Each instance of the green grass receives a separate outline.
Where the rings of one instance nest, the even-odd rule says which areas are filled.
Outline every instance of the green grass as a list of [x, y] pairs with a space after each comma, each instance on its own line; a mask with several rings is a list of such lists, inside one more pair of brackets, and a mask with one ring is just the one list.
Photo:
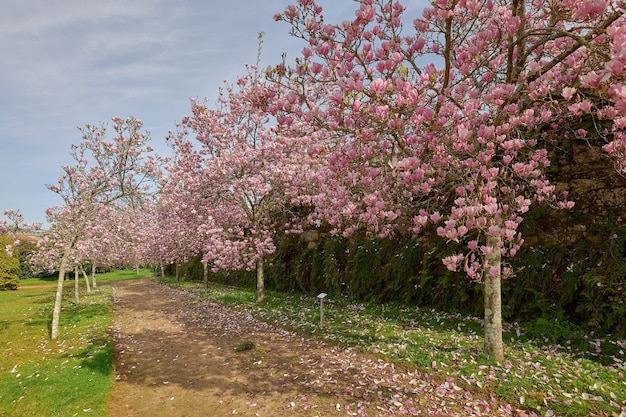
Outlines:
[[116, 270], [99, 274], [97, 274], [97, 283], [104, 283], [136, 279], [149, 278], [153, 276], [152, 271], [147, 269], [140, 270], [138, 271], [134, 269], [128, 269], [124, 270]]
[[60, 323], [61, 338], [53, 341], [49, 336], [55, 288], [56, 279], [29, 279], [21, 282], [29, 286], [13, 291], [0, 291], [0, 394], [0, 416], [65, 416], [82, 415], [101, 416], [105, 415], [109, 393], [112, 387], [113, 347], [108, 337], [108, 329], [111, 323], [110, 309], [112, 301], [111, 287], [105, 284], [113, 281], [150, 276], [149, 271], [138, 274], [133, 271], [115, 271], [97, 276], [99, 287], [87, 295], [81, 280], [81, 304], [74, 305], [73, 284], [66, 283]]
[[20, 286], [25, 285], [29, 286], [34, 285], [51, 285], [56, 283], [57, 281], [57, 276], [51, 276], [49, 277], [41, 277], [35, 278], [21, 279], [20, 282]]
[[[255, 290], [226, 287], [211, 284], [208, 290], [204, 290], [201, 284], [190, 282], [175, 283], [168, 279], [166, 283], [188, 290], [213, 301], [248, 306], [259, 319], [279, 324], [292, 330], [318, 337], [346, 346], [356, 346], [364, 351], [378, 354], [400, 363], [410, 363], [429, 373], [437, 373], [444, 378], [453, 378], [458, 385], [474, 390], [493, 392], [503, 401], [515, 408], [531, 410], [543, 415], [550, 410], [560, 416], [619, 415], [626, 412], [626, 341], [594, 337], [570, 326], [554, 323], [549, 328], [553, 332], [544, 334], [536, 330], [547, 323], [526, 328], [517, 324], [505, 325], [506, 361], [501, 364], [494, 363], [482, 353], [483, 335], [480, 319], [397, 305], [357, 304], [345, 299], [326, 299], [324, 303], [324, 327], [319, 327], [319, 300], [312, 296], [268, 292], [265, 303], [260, 306], [255, 303]], [[555, 338], [556, 329], [559, 337]]]
[[[96, 278], [97, 284], [103, 284], [117, 281], [142, 278], [148, 278], [152, 276], [152, 271], [145, 269], [139, 270], [139, 273], [134, 269], [127, 269], [123, 270], [115, 270], [103, 273], [97, 273]], [[31, 278], [20, 280], [20, 286], [43, 285], [45, 284], [50, 285], [55, 285], [59, 279], [57, 275], [49, 277]], [[66, 278], [73, 280], [75, 274], [71, 273]], [[80, 279], [81, 285], [84, 285], [84, 279], [81, 274]], [[89, 273], [88, 275], [91, 281], [91, 276]]]

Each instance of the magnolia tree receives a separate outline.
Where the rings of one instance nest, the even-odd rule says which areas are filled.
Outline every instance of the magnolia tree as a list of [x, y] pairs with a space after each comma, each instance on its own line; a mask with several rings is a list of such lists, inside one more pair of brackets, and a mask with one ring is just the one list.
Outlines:
[[165, 213], [159, 206], [159, 204], [152, 201], [147, 201], [137, 213], [135, 219], [141, 226], [136, 228], [135, 233], [135, 238], [141, 243], [138, 247], [138, 258], [142, 260], [142, 263], [156, 267], [160, 267], [162, 278], [164, 275], [164, 262], [170, 258], [170, 247], [171, 240], [168, 235], [169, 232], [167, 223], [163, 222], [161, 216]]
[[176, 270], [175, 274], [177, 282], [180, 278], [180, 265], [197, 256], [202, 254], [203, 238], [199, 227], [203, 223], [205, 211], [201, 205], [201, 201], [194, 193], [199, 174], [201, 170], [202, 160], [201, 156], [192, 148], [191, 143], [181, 138], [182, 135], [171, 133], [167, 139], [173, 153], [166, 170], [168, 174], [166, 180], [162, 185], [158, 200], [155, 207], [155, 222], [158, 226], [156, 241], [159, 242], [154, 251], [162, 262], [175, 265]]
[[[457, 244], [458, 252], [442, 260], [450, 271], [463, 270], [469, 279], [484, 283], [485, 313], [485, 350], [497, 360], [503, 360], [500, 281], [513, 273], [502, 260], [515, 255], [523, 241], [518, 228], [533, 201], [549, 203], [556, 207], [573, 207], [566, 194], [548, 181], [544, 173], [549, 164], [546, 142], [560, 140], [564, 132], [576, 138], [599, 133], [608, 139], [607, 151], [622, 162], [624, 154], [624, 4], [613, 0], [558, 1], [436, 0], [412, 21], [400, 3], [387, 0], [359, 0], [354, 19], [333, 25], [324, 20], [321, 7], [312, 0], [300, 0], [275, 18], [291, 24], [291, 34], [307, 42], [300, 57], [291, 65], [285, 62], [266, 71], [270, 84], [257, 101], [285, 126], [302, 120], [326, 134], [312, 150], [327, 163], [320, 173], [327, 188], [309, 197], [317, 204], [314, 216], [335, 226], [335, 231], [348, 235], [359, 229], [378, 236], [390, 236], [396, 231], [418, 234], [430, 228], [441, 238]], [[603, 120], [597, 133], [578, 129], [575, 121], [587, 116]]]
[[[196, 227], [204, 265], [211, 265], [213, 270], [232, 269], [257, 270], [257, 302], [264, 301], [264, 259], [275, 251], [274, 238], [278, 232], [300, 232], [301, 226], [291, 210], [296, 205], [302, 205], [302, 201], [296, 201], [297, 191], [314, 183], [306, 149], [312, 135], [302, 135], [285, 138], [280, 130], [271, 125], [267, 114], [252, 103], [260, 90], [265, 90], [255, 67], [248, 67], [248, 72], [237, 80], [237, 86], [229, 86], [221, 90], [217, 108], [212, 108], [204, 102], [195, 101], [192, 106], [192, 115], [183, 120], [180, 131], [170, 139], [178, 156], [168, 199], [171, 205], [177, 206], [186, 213], [185, 220]], [[196, 136], [192, 143], [186, 138], [190, 131]]]
[[[50, 227], [46, 234], [37, 242], [37, 253], [30, 259], [31, 267], [35, 270], [40, 272], [49, 273], [60, 272], [62, 266], [61, 261], [64, 260], [63, 267], [63, 278], [65, 278], [65, 273], [72, 270], [79, 255], [74, 247], [64, 253], [64, 247], [58, 243], [63, 242], [68, 240], [74, 231], [72, 224], [67, 221], [69, 218], [67, 211], [62, 207], [57, 207], [47, 208], [47, 219]], [[79, 300], [77, 292], [74, 297], [77, 304]]]
[[64, 240], [63, 232], [64, 228], [61, 221], [63, 209], [58, 207], [52, 207], [47, 209], [46, 213], [50, 226], [49, 230], [46, 233], [37, 243], [38, 252], [30, 259], [31, 266], [36, 272], [53, 273], [59, 270], [59, 262], [61, 258], [60, 248], [55, 242]]
[[178, 282], [180, 279], [180, 265], [189, 261], [202, 253], [202, 235], [198, 230], [199, 225], [202, 223], [202, 219], [198, 216], [197, 212], [192, 206], [191, 201], [184, 198], [181, 201], [174, 199], [181, 194], [163, 194], [159, 202], [158, 214], [155, 222], [160, 226], [155, 232], [160, 235], [157, 239], [159, 243], [158, 253], [161, 254], [160, 261], [169, 264], [175, 265], [175, 277]]
[[[142, 132], [142, 122], [133, 118], [122, 119], [117, 117], [112, 119], [115, 135], [112, 141], [107, 141], [107, 127], [87, 126], [81, 129], [83, 140], [79, 145], [72, 145], [71, 154], [75, 164], [63, 166], [64, 173], [56, 183], [47, 187], [59, 195], [64, 203], [63, 207], [48, 209], [48, 215], [52, 225], [51, 230], [56, 230], [54, 245], [48, 246], [56, 258], [59, 272], [51, 332], [51, 337], [55, 340], [59, 335], [59, 324], [64, 276], [67, 269], [73, 267], [70, 263], [79, 242], [86, 240], [88, 229], [106, 209], [114, 206], [123, 207], [138, 207], [143, 197], [151, 191], [152, 181], [157, 171], [156, 161], [148, 155], [152, 150], [147, 144], [149, 137], [147, 133]], [[81, 258], [77, 254], [74, 259]]]
[[19, 236], [22, 234], [35, 232], [41, 229], [41, 223], [28, 223], [24, 221], [24, 217], [20, 210], [8, 209], [3, 212], [6, 219], [0, 219], [0, 234], [5, 234], [12, 238], [13, 242], [4, 248], [9, 256], [12, 256], [14, 247], [20, 243]]
[[81, 256], [77, 261], [77, 266], [85, 277], [89, 292], [89, 283], [83, 266], [87, 264], [91, 265], [91, 278], [93, 287], [97, 286], [95, 271], [97, 267], [135, 267], [141, 263], [139, 246], [143, 243], [139, 240], [138, 230], [143, 226], [141, 212], [138, 208], [131, 206], [122, 206], [114, 205], [103, 208], [98, 217], [87, 224], [85, 228], [84, 238], [79, 241], [76, 246], [76, 252]]

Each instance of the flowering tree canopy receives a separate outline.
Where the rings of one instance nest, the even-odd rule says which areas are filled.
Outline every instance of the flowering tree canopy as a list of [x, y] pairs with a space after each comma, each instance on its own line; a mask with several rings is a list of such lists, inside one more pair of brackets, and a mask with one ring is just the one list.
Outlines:
[[[300, 58], [291, 66], [284, 62], [268, 71], [268, 78], [284, 93], [268, 97], [266, 108], [281, 121], [304, 120], [329, 133], [319, 148], [328, 160], [328, 171], [334, 180], [319, 211], [323, 217], [345, 235], [360, 227], [375, 235], [388, 236], [396, 229], [418, 234], [431, 224], [442, 239], [465, 243], [465, 249], [443, 260], [449, 270], [463, 269], [470, 279], [485, 281], [486, 349], [498, 359], [502, 359], [501, 327], [499, 290], [501, 274], [509, 275], [511, 271], [501, 266], [501, 256], [514, 256], [523, 241], [518, 228], [532, 201], [546, 201], [563, 208], [574, 205], [544, 175], [549, 163], [546, 141], [557, 141], [565, 134], [576, 136], [599, 134], [607, 138], [606, 150], [621, 164], [624, 152], [624, 4], [616, 1], [590, 0], [581, 2], [553, 1], [436, 0], [410, 23], [398, 1], [361, 0], [353, 20], [335, 24], [325, 23], [321, 8], [312, 0], [301, 0], [275, 17], [291, 24], [291, 33], [307, 42]], [[601, 121], [594, 133], [571, 127], [583, 116]]]
[[[191, 115], [182, 121], [180, 132], [171, 137], [176, 163], [171, 169], [171, 180], [164, 190], [170, 213], [184, 213], [185, 223], [195, 225], [196, 233], [186, 234], [195, 236], [200, 245], [195, 249], [203, 254], [203, 263], [210, 263], [213, 269], [244, 269], [257, 271], [258, 302], [264, 298], [263, 264], [264, 258], [275, 251], [274, 238], [278, 231], [299, 232], [302, 226], [290, 210], [294, 204], [301, 205], [296, 196], [305, 184], [312, 185], [311, 170], [306, 151], [310, 136], [302, 135], [286, 138], [280, 130], [271, 125], [267, 114], [253, 104], [259, 90], [264, 90], [255, 67], [248, 67], [248, 72], [239, 78], [236, 85], [221, 89], [217, 108], [212, 108], [205, 103], [194, 101]], [[195, 132], [195, 142], [190, 142], [187, 138], [189, 130]]]
[[72, 254], [80, 240], [86, 240], [87, 227], [93, 226], [100, 215], [106, 216], [106, 209], [115, 206], [122, 207], [126, 206], [131, 207], [140, 206], [143, 197], [151, 191], [154, 179], [158, 171], [157, 160], [148, 156], [153, 149], [146, 144], [149, 139], [148, 134], [141, 131], [143, 125], [141, 121], [133, 118], [124, 119], [113, 117], [115, 136], [112, 141], [107, 141], [107, 128], [88, 125], [81, 129], [84, 141], [77, 145], [72, 145], [71, 153], [76, 165], [66, 165], [62, 168], [64, 172], [56, 184], [47, 186], [50, 190], [58, 194], [64, 202], [64, 206], [49, 209], [47, 213], [52, 225], [52, 230], [58, 231], [54, 245], [46, 246], [57, 252], [59, 277], [54, 309], [51, 336], [56, 339], [59, 334], [58, 324], [59, 320], [64, 276], [72, 258], [79, 259], [79, 254]]

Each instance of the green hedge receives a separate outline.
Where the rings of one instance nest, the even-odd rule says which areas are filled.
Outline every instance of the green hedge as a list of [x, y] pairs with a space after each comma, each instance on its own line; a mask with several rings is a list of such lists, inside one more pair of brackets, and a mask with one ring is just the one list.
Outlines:
[[[348, 239], [325, 235], [314, 248], [308, 248], [303, 240], [291, 235], [278, 243], [277, 251], [266, 266], [266, 287], [277, 291], [316, 294], [324, 291], [332, 297], [344, 297], [365, 302], [393, 302], [482, 317], [483, 311], [482, 285], [469, 281], [462, 273], [452, 273], [443, 266], [440, 258], [454, 251], [455, 247], [440, 241], [427, 247], [412, 239], [381, 240], [377, 239]], [[614, 334], [620, 337], [626, 336], [624, 321], [626, 314], [626, 228], [616, 226], [615, 220], [610, 215], [603, 224], [590, 231], [595, 241], [584, 240], [572, 245], [562, 245], [525, 247], [513, 261], [516, 276], [503, 281], [503, 315], [505, 320], [529, 323], [557, 322], [577, 325], [600, 334]], [[242, 286], [255, 286], [255, 271], [226, 271], [211, 275], [211, 280], [219, 283]], [[202, 280], [202, 268], [198, 259], [183, 267], [183, 277]]]

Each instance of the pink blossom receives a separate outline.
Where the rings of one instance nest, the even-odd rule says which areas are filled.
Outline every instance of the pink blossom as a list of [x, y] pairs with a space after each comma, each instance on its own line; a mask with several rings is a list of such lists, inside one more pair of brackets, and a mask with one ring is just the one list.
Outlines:
[[458, 265], [464, 258], [465, 257], [461, 254], [455, 254], [457, 255], [452, 255], [447, 257], [443, 259], [443, 262], [447, 269], [454, 272], [458, 270]]
[[620, 85], [614, 85], [610, 87], [609, 93], [612, 99], [615, 103], [617, 109], [624, 114], [626, 114], [626, 86], [622, 84]]
[[375, 14], [375, 10], [370, 6], [365, 4], [361, 4], [360, 9], [355, 12], [356, 16], [361, 19], [366, 21], [370, 21], [374, 18]]
[[570, 87], [566, 87], [562, 89], [562, 94], [565, 100], [570, 100], [574, 95], [578, 91], [574, 88]]
[[598, 15], [603, 13], [606, 9], [607, 5], [606, 0], [584, 0], [577, 2], [575, 10], [573, 16], [575, 19], [584, 18], [590, 18]]
[[602, 83], [607, 81], [610, 77], [610, 73], [606, 72], [597, 73], [596, 71], [590, 71], [589, 73], [581, 75], [580, 79], [583, 85], [587, 87], [594, 88], [598, 88]]
[[[469, 280], [497, 274], [479, 258], [498, 248], [503, 256], [514, 256], [523, 242], [517, 226], [533, 201], [570, 208], [569, 202], [563, 202], [544, 172], [551, 165], [543, 143], [559, 139], [567, 124], [586, 115], [600, 119], [613, 141], [603, 148], [626, 170], [626, 138], [620, 127], [626, 124], [626, 93], [620, 80], [625, 67], [623, 24], [605, 25], [610, 18], [606, 0], [583, 0], [541, 5], [521, 19], [513, 14], [509, 3], [460, 2], [454, 7], [442, 0], [413, 21], [414, 33], [403, 33], [400, 3], [367, 1], [358, 3], [353, 20], [320, 27], [324, 17], [311, 7], [297, 6], [298, 18], [289, 21], [296, 36], [313, 46], [320, 69], [309, 63], [290, 70], [276, 71], [274, 90], [296, 91], [301, 100], [279, 106], [273, 116], [290, 130], [305, 120], [304, 134], [322, 132], [327, 136], [320, 139], [316, 159], [327, 159], [327, 170], [322, 169], [323, 189], [314, 199], [317, 203], [315, 219], [327, 221], [337, 234], [359, 230], [377, 236], [395, 229], [420, 233], [431, 220], [441, 240], [459, 240], [472, 236], [465, 253], [445, 258], [446, 268], [457, 271], [460, 261]], [[530, 40], [524, 54], [515, 56], [515, 71], [510, 71], [509, 35]], [[571, 49], [579, 36], [584, 36], [586, 45], [602, 45], [607, 54], [593, 53], [591, 47]], [[489, 236], [500, 240], [496, 249], [479, 245]], [[541, 142], [523, 132], [541, 126]], [[571, 134], [588, 137], [593, 133], [576, 126]], [[280, 111], [295, 117], [289, 124], [278, 118]], [[560, 19], [557, 26], [552, 25], [555, 15]], [[586, 95], [586, 89], [596, 90], [596, 94]], [[453, 16], [454, 24], [450, 27], [447, 20]], [[462, 10], [462, 20], [454, 14]], [[298, 112], [309, 115], [306, 121]], [[379, 169], [373, 176], [372, 167]]]
[[386, 92], [387, 86], [387, 81], [383, 79], [377, 78], [370, 83], [369, 88], [372, 93], [376, 95], [382, 94]]

